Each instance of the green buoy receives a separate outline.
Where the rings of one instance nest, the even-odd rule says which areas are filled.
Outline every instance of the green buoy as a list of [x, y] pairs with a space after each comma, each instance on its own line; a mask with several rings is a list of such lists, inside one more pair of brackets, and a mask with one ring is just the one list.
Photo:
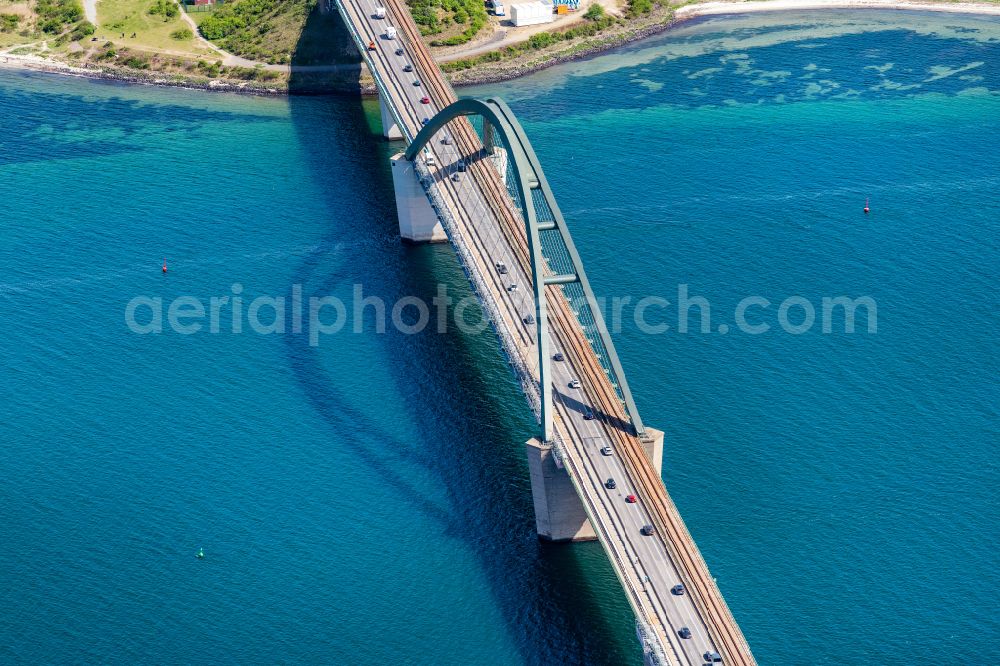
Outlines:
[[197, 558], [202, 559], [205, 557], [203, 549], [199, 548], [199, 550], [197, 554]]

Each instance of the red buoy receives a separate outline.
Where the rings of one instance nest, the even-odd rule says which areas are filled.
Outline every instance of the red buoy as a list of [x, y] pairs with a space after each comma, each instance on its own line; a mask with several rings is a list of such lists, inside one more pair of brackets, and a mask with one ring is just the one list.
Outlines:
[[[162, 271], [163, 273], [167, 273], [167, 264], [165, 258], [162, 267]], [[867, 208], [866, 211], [867, 213]]]
[[866, 198], [866, 202], [863, 211], [865, 214], [869, 214], [870, 210], [869, 204], [869, 200], [870, 199]]

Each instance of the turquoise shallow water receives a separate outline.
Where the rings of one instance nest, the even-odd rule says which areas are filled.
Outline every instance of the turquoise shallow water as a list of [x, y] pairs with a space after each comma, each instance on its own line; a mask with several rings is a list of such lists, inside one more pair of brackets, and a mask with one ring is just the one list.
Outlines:
[[[348, 99], [251, 99], [0, 72], [0, 354], [4, 360], [0, 386], [0, 661], [19, 663], [387, 663], [593, 664], [638, 663], [629, 610], [597, 544], [552, 548], [535, 540], [522, 445], [533, 425], [490, 336], [378, 333], [338, 334], [312, 348], [305, 335], [131, 333], [124, 323], [125, 304], [134, 296], [228, 296], [239, 282], [245, 295], [350, 294], [355, 283], [388, 300], [412, 294], [429, 299], [442, 281], [461, 296], [463, 279], [448, 247], [404, 247], [397, 239], [387, 159], [393, 148], [370, 134], [378, 107]], [[761, 664], [913, 663], [998, 662], [997, 352], [1000, 194], [1000, 21], [938, 14], [826, 12], [702, 20], [621, 51], [469, 94], [501, 93], [521, 116], [568, 218], [592, 280], [605, 296], [676, 296], [678, 283], [711, 302], [711, 332], [680, 334], [668, 307], [666, 334], [644, 335], [628, 317], [615, 338], [645, 421], [667, 431], [664, 477]], [[824, 296], [871, 296], [877, 303], [877, 332], [788, 334], [777, 321], [778, 303], [796, 294], [819, 306]], [[751, 294], [773, 303], [747, 317], [773, 330], [754, 336], [736, 330], [734, 306]]]

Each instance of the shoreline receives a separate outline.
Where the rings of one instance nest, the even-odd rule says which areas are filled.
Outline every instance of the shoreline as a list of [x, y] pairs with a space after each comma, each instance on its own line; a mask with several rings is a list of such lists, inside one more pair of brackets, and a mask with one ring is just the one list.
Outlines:
[[[735, 15], [771, 12], [813, 10], [868, 9], [915, 11], [1000, 16], [1000, 5], [977, 2], [912, 2], [904, 0], [768, 0], [728, 1], [713, 0], [665, 10], [662, 20], [600, 40], [570, 53], [543, 56], [536, 62], [522, 63], [512, 62], [487, 71], [472, 69], [446, 74], [456, 88], [495, 83], [516, 79], [560, 64], [594, 56], [667, 31], [682, 23], [705, 16]], [[366, 97], [378, 94], [373, 82], [363, 80], [342, 88], [289, 90], [287, 86], [268, 86], [257, 82], [222, 79], [196, 79], [115, 68], [86, 68], [34, 55], [0, 54], [0, 70], [36, 71], [129, 84], [151, 85], [262, 96], [325, 94], [359, 94]]]
[[903, 0], [711, 0], [706, 2], [685, 5], [671, 11], [666, 20], [609, 38], [605, 41], [592, 44], [572, 53], [555, 54], [541, 61], [519, 66], [513, 61], [507, 70], [501, 66], [491, 71], [466, 70], [452, 73], [452, 83], [456, 88], [497, 83], [516, 79], [561, 64], [586, 58], [618, 48], [667, 31], [681, 24], [698, 18], [712, 16], [753, 14], [767, 12], [828, 10], [849, 9], [909, 11], [927, 11], [988, 16], [1000, 16], [1000, 4], [991, 4], [979, 2], [911, 2]]

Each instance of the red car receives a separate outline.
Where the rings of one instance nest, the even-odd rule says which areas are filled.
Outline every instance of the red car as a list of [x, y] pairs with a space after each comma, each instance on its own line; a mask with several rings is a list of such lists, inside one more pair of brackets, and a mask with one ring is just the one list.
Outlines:
[[425, 96], [420, 99], [420, 102], [423, 104], [428, 104], [431, 102], [430, 101], [429, 97]]
[[637, 497], [633, 494], [631, 494], [626, 497], [625, 501], [628, 503], [636, 503], [637, 501]]

